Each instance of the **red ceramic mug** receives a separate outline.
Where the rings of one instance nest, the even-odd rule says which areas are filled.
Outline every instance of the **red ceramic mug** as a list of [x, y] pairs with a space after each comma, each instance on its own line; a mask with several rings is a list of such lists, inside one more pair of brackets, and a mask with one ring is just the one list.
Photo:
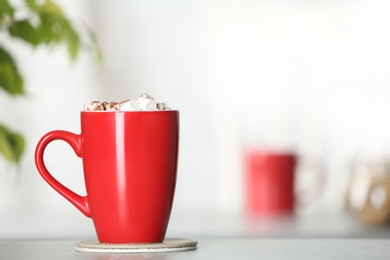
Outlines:
[[297, 163], [297, 156], [292, 153], [288, 153], [265, 151], [258, 149], [248, 149], [245, 153], [246, 181], [246, 206], [247, 212], [250, 217], [270, 217], [292, 215], [295, 203], [294, 188], [295, 171]]
[[[179, 129], [179, 111], [103, 112], [81, 111], [81, 135], [59, 130], [52, 131], [43, 136], [37, 145], [35, 155], [35, 162], [39, 172], [46, 182], [88, 217], [92, 218], [98, 238], [101, 243], [156, 243], [164, 240], [173, 202], [176, 181]], [[62, 140], [68, 143], [78, 156], [82, 158], [86, 190], [86, 196], [81, 196], [73, 192], [56, 180], [46, 168], [43, 157], [46, 146], [54, 140]]]

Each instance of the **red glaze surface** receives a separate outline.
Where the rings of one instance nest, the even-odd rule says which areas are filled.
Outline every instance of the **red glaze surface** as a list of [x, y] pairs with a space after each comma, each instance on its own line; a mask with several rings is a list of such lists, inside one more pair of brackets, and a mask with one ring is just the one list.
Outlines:
[[279, 153], [256, 150], [251, 150], [246, 152], [245, 156], [246, 176], [246, 203], [247, 213], [252, 217], [260, 217], [258, 216], [273, 217], [283, 215], [289, 215], [293, 213], [294, 205], [294, 181], [295, 169], [297, 161], [297, 157], [293, 154], [285, 153]]
[[[77, 135], [66, 131], [52, 131], [43, 136], [36, 147], [35, 160], [38, 171], [48, 184], [78, 208], [84, 214], [93, 219], [97, 235], [100, 242], [111, 243], [145, 243], [160, 242], [164, 239], [171, 211], [175, 190], [178, 152], [179, 122], [179, 111], [146, 111], [144, 112], [81, 112], [81, 134]], [[81, 196], [68, 189], [56, 180], [48, 171], [44, 163], [43, 156], [46, 146], [52, 141], [58, 139], [66, 141], [74, 150], [77, 155], [82, 158], [87, 196]]]

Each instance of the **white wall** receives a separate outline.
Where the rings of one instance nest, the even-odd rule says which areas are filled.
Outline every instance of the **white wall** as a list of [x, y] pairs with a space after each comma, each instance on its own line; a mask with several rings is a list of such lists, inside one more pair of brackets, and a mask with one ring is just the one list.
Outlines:
[[[2, 161], [0, 166], [0, 238], [38, 237], [69, 237], [93, 235], [92, 223], [55, 192], [41, 179], [34, 166], [33, 155], [36, 142], [46, 132], [55, 128], [79, 132], [79, 112], [85, 102], [92, 97], [104, 100], [122, 100], [136, 97], [145, 91], [181, 111], [181, 137], [179, 171], [174, 211], [196, 213], [210, 211], [233, 212], [241, 209], [243, 199], [241, 161], [242, 149], [249, 142], [282, 149], [294, 149], [303, 154], [322, 160], [326, 168], [327, 186], [320, 200], [307, 214], [313, 214], [320, 208], [330, 215], [342, 212], [345, 186], [349, 176], [348, 167], [352, 158], [357, 155], [366, 154], [370, 156], [387, 154], [390, 143], [390, 124], [387, 118], [390, 78], [390, 36], [387, 32], [390, 21], [388, 1], [200, 1], [118, 1], [60, 1], [75, 20], [86, 20], [97, 33], [105, 54], [105, 64], [101, 74], [97, 73], [88, 55], [84, 55], [72, 66], [62, 51], [31, 50], [16, 42], [11, 46], [18, 54], [21, 66], [26, 76], [28, 97], [12, 99], [0, 94], [0, 120], [25, 133], [29, 143], [19, 173]], [[59, 143], [49, 147], [46, 160], [50, 170], [64, 183], [80, 193], [84, 192], [80, 161], [65, 144]]]

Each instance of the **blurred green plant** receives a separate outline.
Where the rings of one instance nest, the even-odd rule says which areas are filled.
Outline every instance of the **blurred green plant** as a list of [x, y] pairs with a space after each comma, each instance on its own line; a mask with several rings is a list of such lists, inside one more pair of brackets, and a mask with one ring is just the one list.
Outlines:
[[[88, 30], [88, 36], [89, 41], [88, 46], [82, 44], [80, 36], [63, 12], [61, 6], [50, 0], [38, 1], [40, 0], [26, 0], [19, 6], [11, 5], [11, 1], [5, 0], [0, 0], [0, 33], [12, 39], [18, 39], [23, 41], [34, 48], [40, 45], [44, 45], [48, 47], [53, 47], [61, 45], [65, 45], [68, 53], [72, 61], [76, 59], [82, 47], [88, 47], [93, 53], [100, 64], [102, 60], [102, 53], [92, 31]], [[18, 68], [13, 57], [7, 49], [0, 42], [0, 88], [12, 96], [23, 95], [25, 94], [23, 77]], [[0, 123], [0, 154], [8, 161], [14, 163], [19, 163], [25, 147], [25, 140], [22, 134], [8, 129], [6, 125]]]

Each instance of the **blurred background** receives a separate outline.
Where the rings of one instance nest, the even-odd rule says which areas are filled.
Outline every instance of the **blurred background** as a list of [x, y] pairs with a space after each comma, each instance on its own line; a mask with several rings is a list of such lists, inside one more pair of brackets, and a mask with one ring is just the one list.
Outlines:
[[[104, 54], [104, 64], [100, 70], [88, 54], [83, 54], [72, 64], [63, 49], [26, 48], [23, 42], [13, 41], [8, 48], [18, 55], [18, 65], [25, 76], [27, 97], [13, 98], [0, 93], [0, 120], [25, 135], [27, 142], [26, 151], [18, 168], [0, 160], [0, 239], [93, 238], [95, 234], [92, 222], [46, 184], [36, 170], [33, 156], [36, 144], [42, 135], [51, 130], [60, 129], [80, 133], [79, 112], [91, 97], [103, 101], [120, 101], [131, 98], [135, 99], [144, 92], [180, 111], [180, 152], [176, 195], [167, 236], [200, 237], [239, 236], [290, 237], [367, 237], [390, 236], [387, 226], [390, 191], [387, 184], [387, 161], [390, 151], [390, 101], [390, 15], [390, 2], [361, 0], [277, 1], [220, 1], [216, 0], [200, 1], [123, 1], [61, 0], [64, 11], [78, 25], [87, 24], [95, 32]], [[296, 202], [294, 213], [288, 216], [248, 217], [246, 180], [247, 174], [245, 150], [252, 149], [294, 154], [299, 162], [295, 172]], [[81, 161], [64, 142], [54, 142], [47, 148], [45, 159], [49, 170], [64, 184], [80, 194], [85, 194]], [[367, 213], [367, 203], [378, 209], [378, 215]], [[370, 193], [373, 181], [381, 187]]]

